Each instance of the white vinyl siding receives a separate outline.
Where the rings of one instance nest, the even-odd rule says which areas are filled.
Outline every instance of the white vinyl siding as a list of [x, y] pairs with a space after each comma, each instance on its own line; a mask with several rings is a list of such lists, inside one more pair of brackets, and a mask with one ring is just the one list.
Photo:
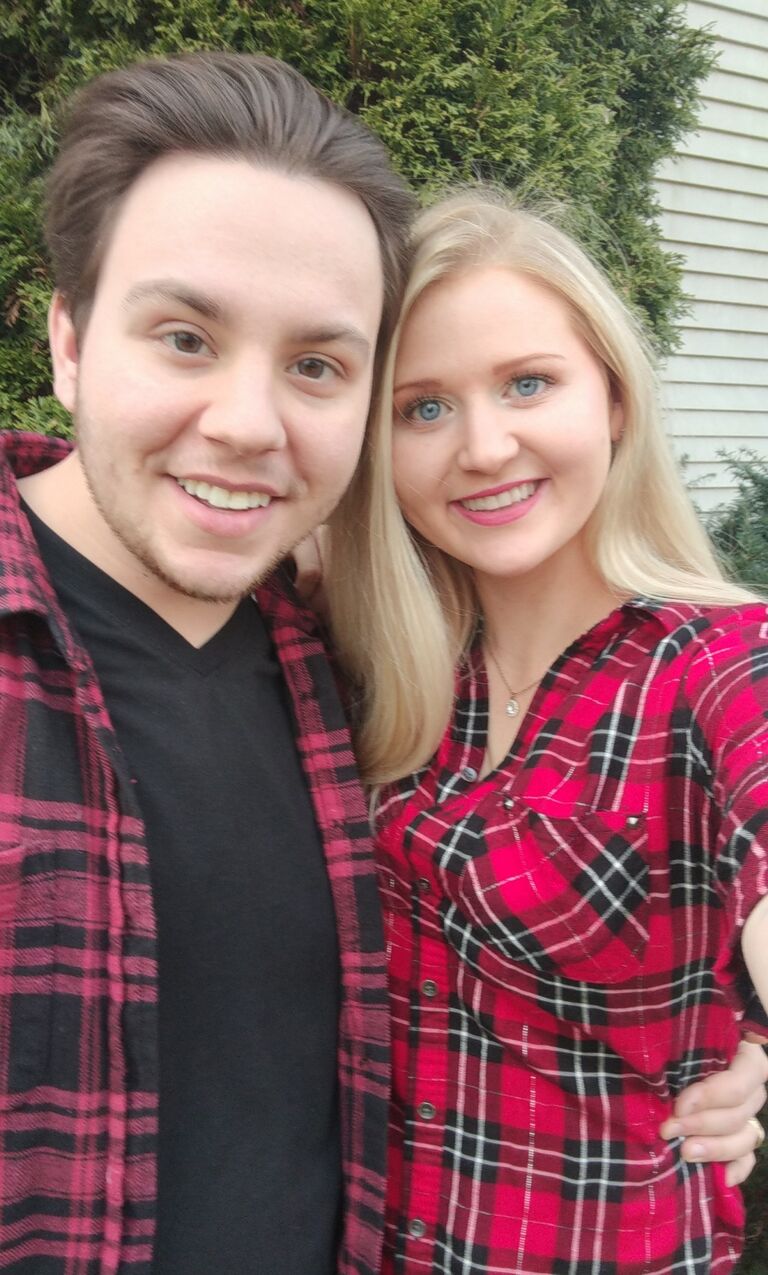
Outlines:
[[665, 366], [663, 380], [669, 428], [700, 509], [707, 511], [728, 498], [733, 484], [717, 453], [746, 447], [768, 458], [768, 0], [691, 0], [686, 9], [690, 25], [710, 28], [717, 37], [718, 63], [703, 87], [697, 131], [685, 138], [676, 156], [661, 166], [657, 186], [662, 213], [661, 224], [666, 247], [684, 257], [684, 288], [691, 301], [690, 313], [681, 320], [681, 345]]

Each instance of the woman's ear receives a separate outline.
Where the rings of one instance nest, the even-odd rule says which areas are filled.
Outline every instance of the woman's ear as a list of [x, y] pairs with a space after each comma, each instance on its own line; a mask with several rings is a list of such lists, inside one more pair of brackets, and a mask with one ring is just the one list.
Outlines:
[[610, 434], [612, 443], [616, 446], [619, 442], [622, 436], [624, 430], [625, 414], [623, 404], [620, 399], [613, 401], [610, 413]]
[[620, 441], [624, 430], [625, 416], [622, 388], [613, 372], [607, 370], [608, 379], [609, 411], [609, 427], [613, 452]]

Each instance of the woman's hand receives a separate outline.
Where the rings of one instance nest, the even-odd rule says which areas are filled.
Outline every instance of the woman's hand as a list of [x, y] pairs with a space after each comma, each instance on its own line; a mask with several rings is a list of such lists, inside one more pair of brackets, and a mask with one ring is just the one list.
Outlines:
[[730, 1067], [688, 1087], [679, 1094], [672, 1115], [660, 1128], [661, 1136], [666, 1139], [683, 1136], [681, 1155], [688, 1161], [728, 1161], [726, 1180], [730, 1186], [739, 1184], [748, 1177], [755, 1165], [755, 1152], [760, 1141], [754, 1119], [766, 1100], [766, 1082], [768, 1078], [768, 1058], [759, 1044], [742, 1041]]

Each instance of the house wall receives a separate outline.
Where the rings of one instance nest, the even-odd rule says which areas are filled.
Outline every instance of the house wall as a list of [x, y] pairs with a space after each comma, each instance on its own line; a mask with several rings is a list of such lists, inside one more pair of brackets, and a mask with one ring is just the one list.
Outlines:
[[693, 0], [687, 5], [689, 25], [710, 27], [717, 38], [718, 62], [704, 85], [697, 132], [686, 137], [677, 155], [659, 168], [658, 183], [662, 231], [667, 246], [685, 258], [684, 287], [692, 300], [690, 314], [681, 321], [682, 343], [663, 370], [664, 399], [676, 451], [685, 461], [685, 472], [700, 508], [705, 511], [727, 499], [733, 483], [717, 454], [722, 449], [749, 448], [768, 458], [768, 0]]

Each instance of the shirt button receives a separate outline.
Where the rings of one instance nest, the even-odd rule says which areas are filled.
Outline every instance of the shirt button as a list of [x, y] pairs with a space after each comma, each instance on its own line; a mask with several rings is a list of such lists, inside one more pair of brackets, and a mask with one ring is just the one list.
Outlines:
[[641, 820], [639, 815], [631, 815], [626, 818], [626, 826], [631, 828], [635, 828], [639, 825]]
[[423, 1238], [428, 1230], [426, 1224], [422, 1219], [414, 1218], [408, 1222], [408, 1232], [411, 1237], [417, 1239]]
[[504, 810], [509, 811], [513, 809], [514, 803], [514, 799], [510, 797], [504, 798], [502, 803]]
[[421, 1102], [417, 1109], [419, 1117], [426, 1121], [430, 1121], [434, 1119], [437, 1113], [436, 1107], [431, 1102]]
[[464, 779], [468, 781], [473, 781], [477, 779], [478, 773], [474, 767], [470, 766], [465, 766], [461, 772]]
[[428, 998], [432, 999], [438, 995], [439, 989], [436, 982], [428, 979], [423, 982], [421, 986], [422, 993]]
[[416, 884], [418, 889], [421, 893], [425, 893], [429, 892], [430, 888], [430, 881], [426, 878], [421, 877], [417, 880]]

